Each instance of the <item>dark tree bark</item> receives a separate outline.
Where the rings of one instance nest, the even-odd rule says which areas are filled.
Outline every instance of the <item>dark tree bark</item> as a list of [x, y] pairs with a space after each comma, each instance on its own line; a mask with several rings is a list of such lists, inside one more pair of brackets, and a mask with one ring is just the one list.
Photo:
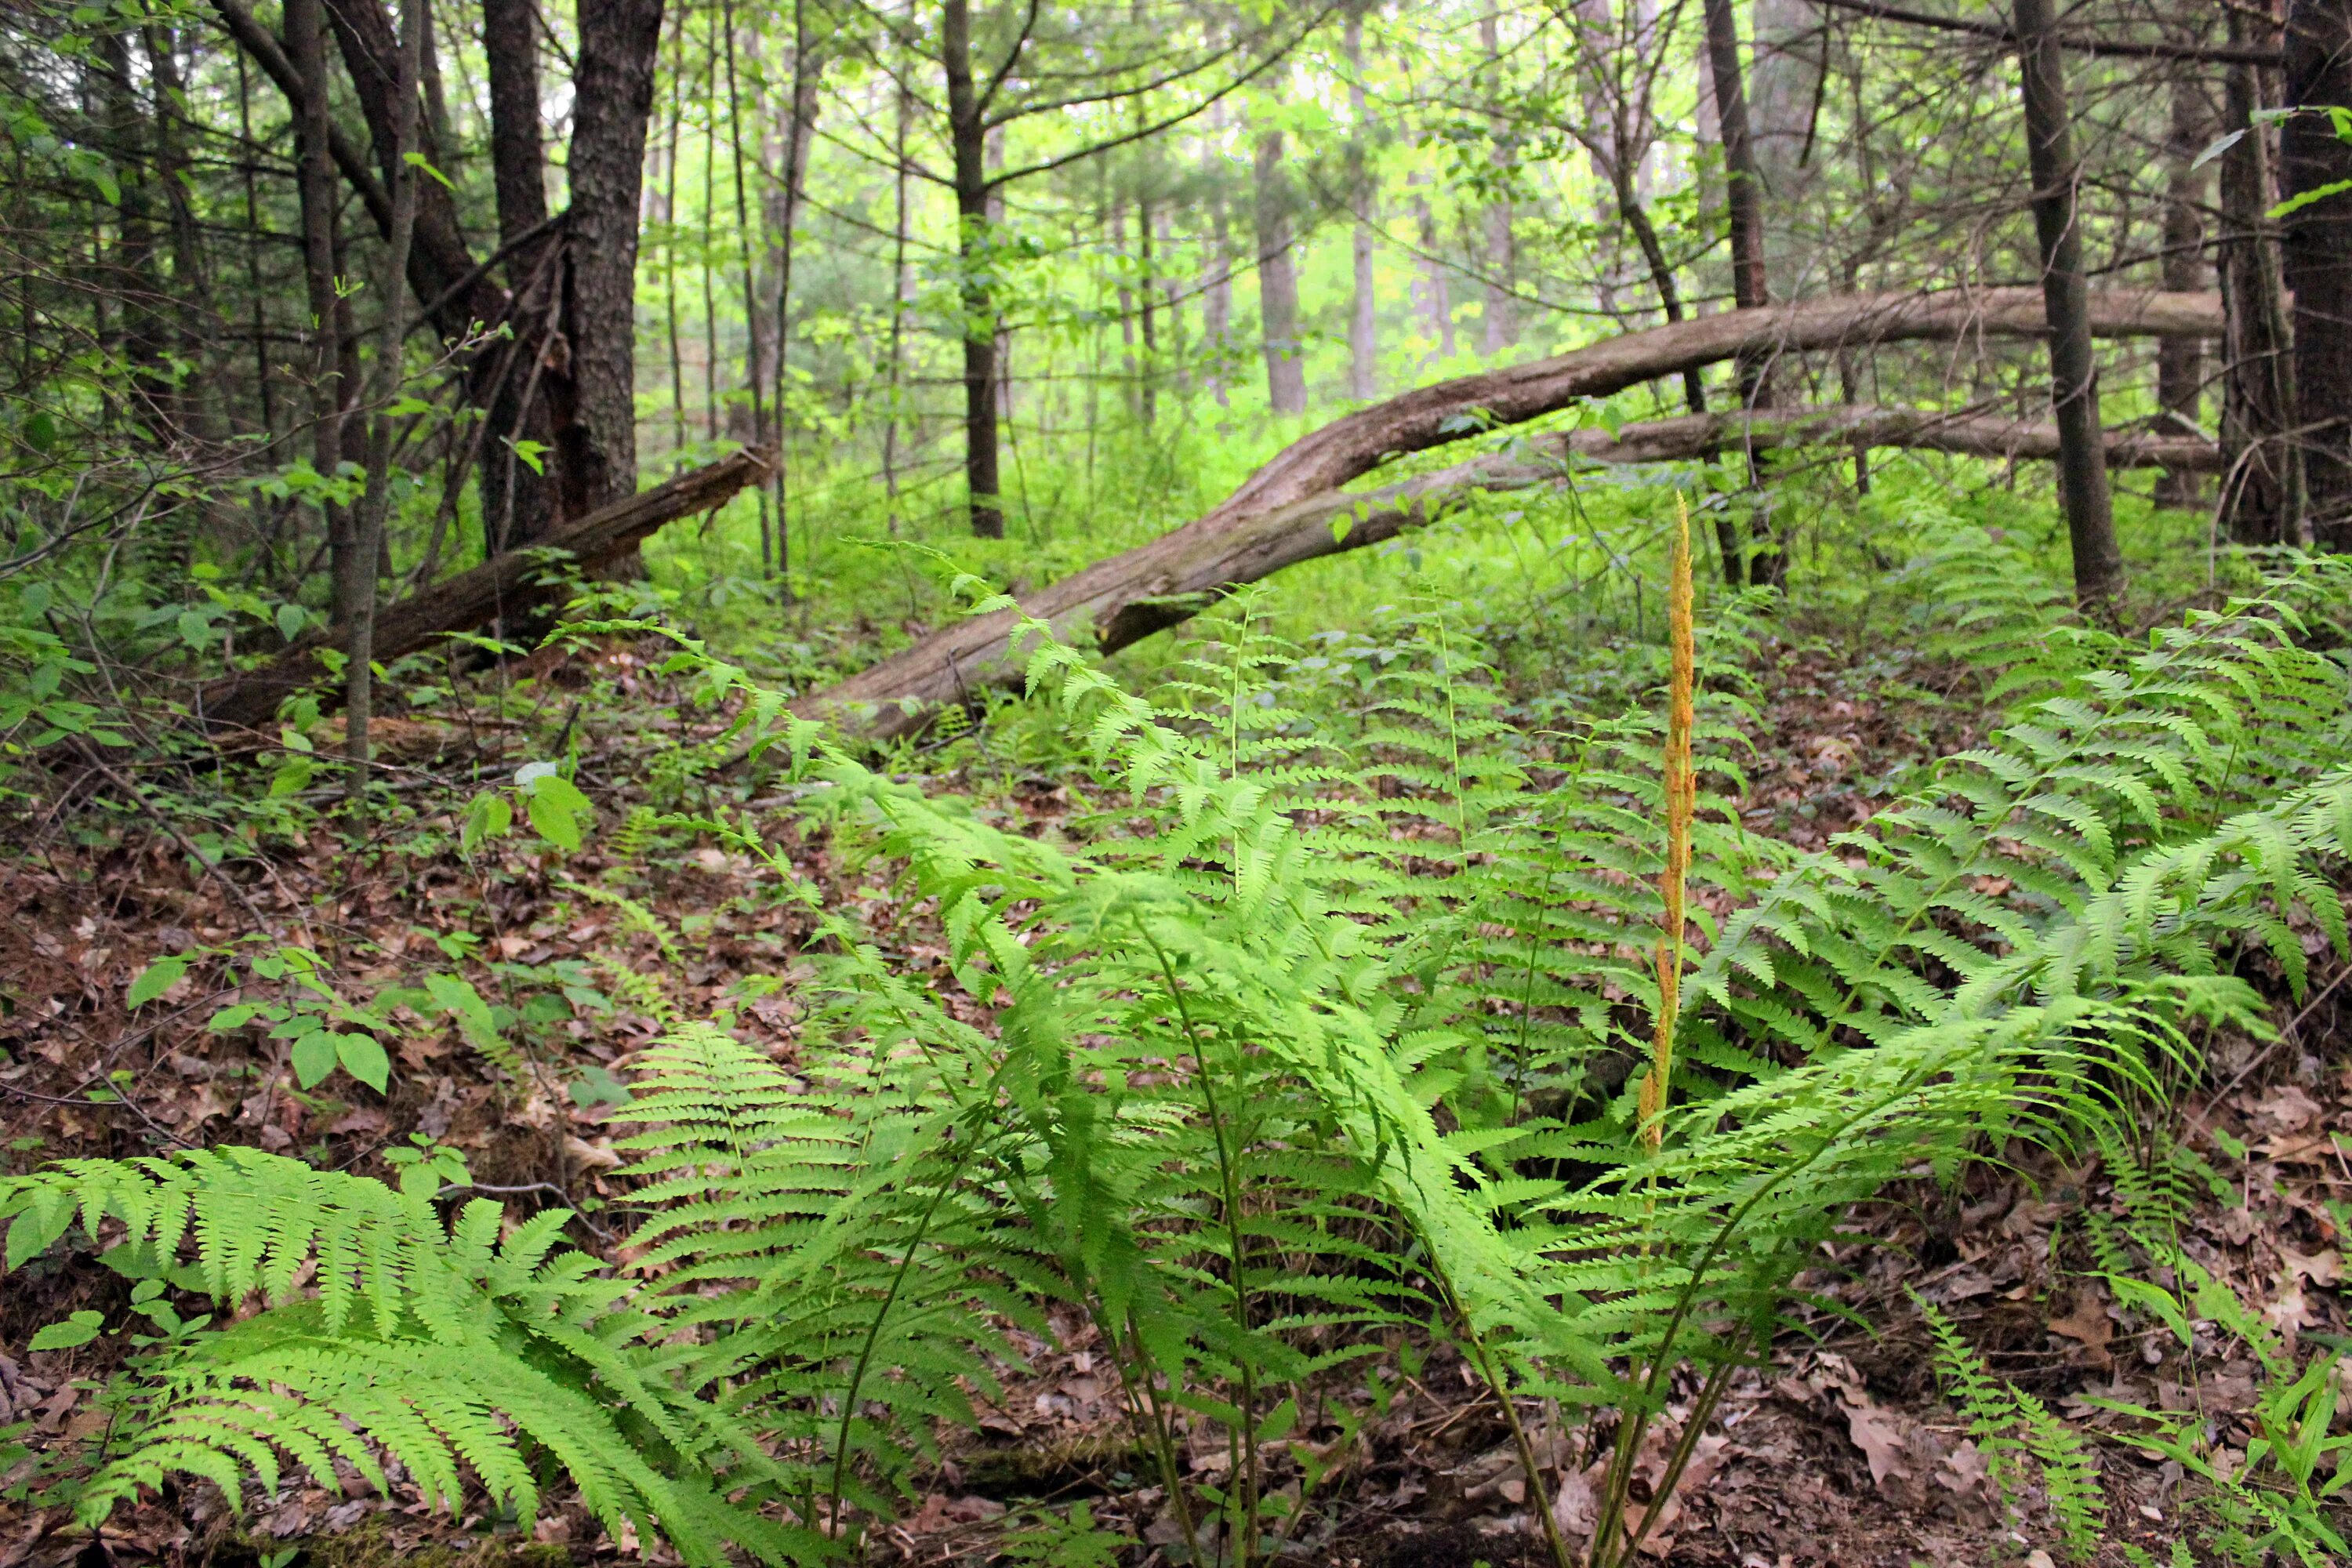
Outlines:
[[[196, 365], [209, 336], [205, 319], [210, 290], [206, 283], [202, 238], [190, 196], [185, 85], [173, 29], [152, 22], [142, 29], [152, 89], [155, 167], [171, 238], [172, 268], [170, 306], [179, 356], [189, 366]], [[186, 433], [210, 438], [217, 424], [208, 414], [204, 378], [192, 386], [174, 384], [169, 392], [174, 405], [173, 422]]]
[[573, 128], [568, 166], [571, 194], [565, 305], [583, 447], [578, 456], [583, 503], [591, 509], [609, 506], [636, 489], [635, 380], [635, 275], [644, 153], [654, 98], [663, 0], [597, 0], [581, 7]]
[[[1765, 265], [1761, 187], [1749, 133], [1736, 16], [1730, 0], [1706, 0], [1704, 7], [1709, 67], [1727, 174], [1727, 201], [1735, 299], [1739, 309], [1760, 308], [1769, 302]], [[1743, 372], [1743, 379], [1760, 374], [1761, 366]]]
[[[2296, 438], [2302, 452], [2305, 506], [2312, 536], [2326, 550], [2352, 550], [2352, 192], [2323, 196], [2286, 216], [2283, 249], [2284, 281], [2293, 301], [2293, 373]], [[2284, 38], [2284, 102], [2298, 109], [2281, 127], [2281, 175], [2286, 196], [2307, 195], [2352, 177], [2352, 146], [2337, 137], [2326, 108], [2352, 108], [2352, 0], [2289, 0]]]
[[[510, 246], [544, 223], [548, 216], [541, 104], [537, 8], [532, 0], [482, 0], [484, 40], [492, 128], [490, 153], [500, 243]], [[528, 275], [529, 262], [518, 253], [508, 259], [509, 277]]]
[[[2166, 147], [2167, 191], [2162, 229], [2164, 254], [2160, 276], [2167, 290], [2193, 291], [2209, 286], [2209, 270], [2202, 252], [2206, 179], [2191, 165], [2209, 135], [2209, 110], [2202, 85], [2186, 73], [2175, 77], [2170, 89], [2170, 121]], [[2158, 354], [2158, 403], [2172, 433], [2188, 434], [2198, 432], [2206, 363], [2202, 339], [2185, 338], [2161, 341]], [[2187, 509], [2198, 504], [2202, 485], [2199, 476], [2187, 470], [2168, 471], [2156, 487], [2158, 504]]]
[[373, 710], [378, 564], [389, 514], [391, 469], [397, 421], [385, 409], [402, 387], [406, 312], [402, 286], [415, 218], [417, 187], [426, 177], [406, 162], [419, 142], [421, 60], [427, 0], [403, 0], [395, 90], [392, 221], [383, 273], [378, 284], [378, 343], [365, 401], [370, 409], [364, 489], [358, 510], [354, 542], [356, 597], [345, 625], [346, 796], [355, 808], [363, 809], [371, 751], [369, 729]]
[[[342, 345], [352, 338], [348, 306], [334, 285], [340, 268], [335, 173], [331, 162], [329, 102], [320, 0], [286, 0], [286, 48], [298, 77], [298, 192], [302, 220], [311, 389], [312, 464], [320, 476], [333, 476], [341, 460], [343, 415], [353, 388], [346, 378]], [[319, 500], [331, 553], [331, 614], [337, 622], [347, 622], [358, 597], [347, 509], [323, 496]]]
[[997, 334], [987, 255], [992, 242], [986, 157], [987, 126], [972, 66], [969, 0], [943, 0], [941, 55], [949, 98], [949, 124], [958, 214], [966, 447], [965, 466], [970, 524], [975, 537], [1002, 538], [1004, 533], [999, 461]]
[[2020, 41], [2021, 80], [2049, 339], [2053, 404], [2063, 448], [2057, 466], [2060, 496], [2070, 535], [2076, 597], [2086, 607], [2110, 604], [2122, 591], [2123, 571], [2103, 452], [2096, 367], [2075, 203], [2077, 166], [2052, 0], [2016, 0], [2014, 24]]
[[[2265, 214], [2275, 201], [2267, 132], [2251, 120], [2263, 97], [2256, 66], [2231, 65], [2226, 77], [2226, 122], [2238, 138], [2221, 158], [2220, 194], [2224, 226], [2221, 279], [2227, 314], [2221, 437], [2228, 461], [2219, 506], [2231, 538], [2247, 545], [2289, 542], [2297, 538], [2301, 488], [2300, 453], [2285, 435], [2293, 405], [2293, 372], [2279, 257]], [[2242, 6], [2228, 10], [2231, 43], [2245, 44], [2252, 30]]]
[[1298, 299], [1292, 217], [1284, 167], [1284, 134], [1277, 127], [1260, 131], [1254, 146], [1254, 219], [1261, 305], [1261, 339], [1271, 410], [1279, 416], [1305, 412], [1306, 390], [1297, 321]]
[[[461, 339], [475, 326], [497, 323], [507, 315], [507, 292], [478, 267], [460, 224], [452, 192], [428, 177], [419, 190], [415, 226], [407, 268], [409, 286], [420, 301], [434, 307], [433, 323], [444, 338]], [[394, 96], [398, 52], [394, 31], [380, 0], [338, 0], [325, 9], [369, 133], [376, 165], [373, 184], [383, 205], [369, 204], [380, 232], [389, 237], [396, 124]], [[226, 15], [236, 0], [214, 0]], [[438, 150], [425, 148], [428, 159]]]
[[98, 84], [109, 151], [116, 170], [116, 240], [108, 258], [113, 289], [121, 302], [121, 342], [130, 368], [134, 416], [158, 444], [170, 447], [182, 438], [178, 398], [172, 378], [165, 294], [158, 271], [147, 120], [132, 79], [129, 38], [110, 25], [100, 29], [93, 41]]
[[[483, 19], [490, 106], [490, 158], [500, 245], [509, 248], [504, 268], [515, 308], [509, 321], [532, 364], [541, 362], [554, 279], [541, 274], [548, 247], [561, 243], [555, 235], [533, 243], [527, 237], [544, 228], [549, 217], [541, 104], [537, 8], [531, 0], [484, 0]], [[552, 387], [543, 369], [534, 384], [530, 375], [499, 374], [488, 395], [488, 426], [477, 462], [486, 554], [537, 541], [556, 522], [562, 462], [551, 408], [571, 403], [568, 374], [559, 370]], [[519, 459], [509, 441], [529, 441], [559, 467], [556, 484]], [[528, 407], [523, 398], [527, 384], [534, 387]]]
[[[1769, 302], [1766, 268], [1763, 190], [1750, 135], [1737, 25], [1731, 0], [1705, 0], [1704, 9], [1708, 62], [1726, 171], [1727, 219], [1736, 306], [1759, 310]], [[1743, 560], [1729, 518], [1719, 512], [1717, 524], [1724, 574], [1728, 584], [1779, 584], [1785, 576], [1785, 554], [1778, 543], [1760, 462], [1752, 453], [1748, 458], [1752, 542]], [[1773, 400], [1769, 351], [1735, 361], [1740, 403], [1750, 410], [1770, 407]]]

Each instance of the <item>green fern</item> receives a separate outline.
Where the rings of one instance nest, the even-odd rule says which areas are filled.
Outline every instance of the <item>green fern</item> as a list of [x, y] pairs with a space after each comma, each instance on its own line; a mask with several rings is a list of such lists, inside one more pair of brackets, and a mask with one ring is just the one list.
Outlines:
[[1988, 1469], [2006, 1509], [2016, 1509], [2024, 1460], [2032, 1461], [2070, 1561], [2089, 1562], [2105, 1538], [2105, 1502], [2095, 1459], [2084, 1437], [2051, 1413], [2037, 1398], [1994, 1375], [1946, 1315], [1914, 1292], [1913, 1299], [1934, 1339], [1936, 1368], [1968, 1421], [1969, 1436], [1986, 1458]]

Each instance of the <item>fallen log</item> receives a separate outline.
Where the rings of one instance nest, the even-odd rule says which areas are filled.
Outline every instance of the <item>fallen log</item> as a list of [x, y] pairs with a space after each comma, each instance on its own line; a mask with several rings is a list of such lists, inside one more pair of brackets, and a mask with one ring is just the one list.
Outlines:
[[[2057, 458], [2057, 427], [2051, 422], [2019, 422], [2000, 416], [1853, 405], [1685, 416], [1623, 426], [1615, 436], [1598, 428], [1576, 431], [1563, 445], [1576, 456], [1614, 465], [1706, 458], [1742, 450], [1822, 445], [1862, 445], [2020, 460], [2050, 460]], [[2195, 472], [2221, 472], [2226, 465], [2218, 445], [2192, 437], [2112, 431], [2105, 437], [2106, 460], [2110, 468], [2160, 468]]]
[[[2007, 289], [1968, 293], [1832, 297], [1693, 319], [1618, 337], [1550, 358], [1439, 383], [1342, 416], [1278, 453], [1208, 515], [1029, 595], [1024, 607], [1066, 637], [1113, 650], [1188, 617], [1208, 595], [1315, 555], [1377, 542], [1354, 531], [1335, 544], [1328, 521], [1351, 506], [1419, 508], [1438, 475], [1396, 486], [1392, 504], [1365, 494], [1335, 499], [1331, 493], [1391, 458], [1549, 414], [1577, 402], [1722, 361], [1907, 341], [2037, 336], [2046, 330], [2039, 289]], [[801, 700], [800, 712], [826, 715], [878, 741], [919, 730], [940, 706], [968, 700], [975, 688], [1017, 682], [1022, 666], [1009, 642], [1018, 617], [1003, 612], [956, 621], [845, 681]], [[2218, 336], [2223, 326], [2218, 294], [2102, 291], [2090, 298], [2094, 331], [2103, 336]], [[1307, 545], [1319, 505], [1326, 548], [1293, 554]], [[1300, 530], [1301, 544], [1283, 545], [1286, 530]]]
[[[772, 471], [765, 453], [749, 447], [603, 508], [535, 542], [531, 549], [509, 552], [409, 595], [378, 613], [374, 634], [375, 658], [385, 662], [415, 651], [444, 634], [471, 629], [546, 595], [540, 581], [554, 552], [593, 570], [671, 521], [716, 508]], [[201, 689], [195, 707], [197, 721], [215, 730], [258, 726], [270, 719], [286, 698], [327, 679], [322, 651], [341, 645], [341, 629], [330, 627], [303, 634], [263, 667], [222, 677]]]

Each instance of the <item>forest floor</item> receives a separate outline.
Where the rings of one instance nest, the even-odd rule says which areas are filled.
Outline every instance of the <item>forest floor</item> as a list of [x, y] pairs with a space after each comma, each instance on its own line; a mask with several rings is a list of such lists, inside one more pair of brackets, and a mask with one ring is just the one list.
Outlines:
[[[788, 986], [805, 909], [764, 896], [751, 864], [710, 847], [624, 866], [591, 848], [556, 864], [514, 847], [462, 857], [452, 828], [476, 778], [501, 775], [529, 755], [509, 731], [395, 722], [388, 740], [414, 814], [356, 849], [323, 819], [236, 879], [190, 874], [185, 847], [169, 832], [43, 825], [34, 851], [1, 861], [0, 1139], [11, 1171], [48, 1160], [232, 1141], [305, 1152], [318, 1163], [383, 1175], [384, 1153], [417, 1132], [464, 1151], [473, 1180], [527, 1208], [556, 1200], [584, 1213], [577, 1239], [593, 1246], [599, 1205], [615, 1201], [606, 1106], [580, 1092], [677, 1016], [709, 1016], [751, 974], [782, 974], [787, 984], [740, 1001], [739, 1027], [789, 1061], [802, 1024]], [[1956, 1189], [1923, 1181], [1853, 1216], [1853, 1237], [1821, 1257], [1807, 1322], [1736, 1381], [1643, 1549], [1645, 1562], [1745, 1567], [2042, 1562], [2065, 1553], [2035, 1500], [2007, 1509], [1961, 1416], [1937, 1388], [1916, 1295], [1940, 1306], [1996, 1370], [2070, 1418], [2096, 1426], [2099, 1399], [2203, 1411], [2242, 1450], [2255, 1369], [2234, 1362], [2183, 1366], [2077, 1279], [2084, 1239], [2064, 1222], [2111, 1196], [2093, 1162], [1979, 1167]], [[2352, 1221], [2352, 991], [2317, 953], [2312, 998], [2272, 1047], [2213, 1041], [2211, 1084], [2181, 1107], [2189, 1147], [2242, 1179], [2239, 1193], [2205, 1192], [2189, 1216], [2187, 1247], [2292, 1339], [2345, 1334], [2339, 1221]], [[124, 988], [155, 955], [236, 941], [258, 918], [285, 939], [341, 953], [376, 983], [460, 960], [489, 989], [528, 971], [600, 1003], [547, 1026], [539, 1049], [564, 1055], [566, 1082], [507, 1083], [450, 1028], [411, 1018], [388, 1098], [297, 1091], [279, 1043], [205, 1025], [233, 996], [200, 966], [133, 1022]], [[873, 1562], [1010, 1562], [1035, 1510], [1083, 1501], [1130, 1564], [1164, 1561], [1173, 1539], [1150, 1468], [1127, 1440], [1108, 1366], [1076, 1329], [1038, 1341], [976, 1433], [954, 1440], [901, 1519], [873, 1538]], [[1302, 1510], [1286, 1560], [1364, 1568], [1542, 1562], [1529, 1489], [1497, 1411], [1457, 1363], [1433, 1353], [1395, 1391], [1332, 1385], [1324, 1397], [1362, 1415], [1361, 1435]], [[204, 1486], [118, 1512], [98, 1548], [57, 1515], [0, 1517], [0, 1565], [253, 1560], [283, 1568], [295, 1546], [321, 1568], [398, 1559], [583, 1561], [639, 1555], [553, 1492], [535, 1521], [428, 1514], [414, 1495], [339, 1497], [297, 1484], [240, 1521]], [[1751, 825], [1811, 848], [1870, 814], [1896, 766], [1968, 744], [1972, 709], [1950, 673], [1893, 652], [1864, 671], [1825, 652], [1764, 648], [1745, 811]], [[627, 812], [651, 744], [689, 739], [660, 703], [626, 707], [662, 689], [638, 648], [620, 647], [541, 663], [554, 710], [593, 675], [625, 705], [579, 715], [579, 777], [610, 822]], [[82, 1350], [0, 1354], [0, 1426], [28, 1419], [49, 1442], [103, 1438], [89, 1396], [109, 1339]], [[801, 873], [953, 989], [937, 927], [798, 827], [779, 826]], [[2165, 1557], [2183, 1478], [2113, 1442], [2099, 1449], [2111, 1509], [2097, 1561], [2122, 1563], [2128, 1542]], [[129, 1285], [96, 1268], [33, 1266], [0, 1292], [0, 1348], [79, 1308], [121, 1309]], [[1572, 1539], [1592, 1518], [1593, 1434], [1573, 1419], [1538, 1424], [1543, 1489]], [[1057, 780], [1013, 769], [936, 782], [983, 793], [982, 810], [1044, 833], [1067, 804]], [[610, 872], [678, 942], [584, 890]], [[1654, 1483], [1689, 1407], [1685, 1395], [1654, 1434], [1646, 1468]], [[657, 996], [609, 984], [614, 959], [658, 983]], [[1221, 1465], [1223, 1449], [1189, 1456], [1198, 1474]]]

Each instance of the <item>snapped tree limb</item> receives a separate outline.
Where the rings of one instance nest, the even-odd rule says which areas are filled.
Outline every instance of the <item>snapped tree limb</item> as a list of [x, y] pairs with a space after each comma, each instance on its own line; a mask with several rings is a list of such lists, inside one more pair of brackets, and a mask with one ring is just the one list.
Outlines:
[[[1624, 335], [1552, 357], [1436, 384], [1345, 416], [1291, 444], [1206, 516], [1028, 595], [1024, 607], [1067, 638], [1111, 651], [1188, 617], [1209, 596], [1314, 556], [1373, 543], [1425, 517], [1427, 497], [1461, 488], [1495, 466], [1484, 459], [1369, 494], [1339, 495], [1340, 488], [1390, 460], [1717, 362], [1907, 341], [2038, 337], [2047, 330], [2038, 288], [1968, 292], [1832, 297], [1692, 319]], [[1017, 682], [1023, 660], [1009, 643], [1018, 617], [1002, 612], [957, 621], [798, 706], [878, 740], [918, 731], [941, 705], [966, 700], [980, 688]], [[2090, 296], [2092, 328], [2099, 336], [2220, 336], [2223, 317], [2218, 294], [2111, 291]], [[1370, 508], [1341, 542], [1331, 539], [1330, 520], [1353, 508]], [[1719, 431], [1700, 440], [1695, 425], [1686, 434], [1642, 439], [1696, 441], [1691, 456], [1722, 444]]]
[[[471, 629], [545, 595], [540, 583], [551, 553], [593, 568], [673, 521], [715, 509], [772, 471], [766, 453], [747, 448], [592, 512], [525, 550], [509, 552], [405, 597], [377, 614], [374, 657], [388, 661], [416, 650], [441, 635]], [[214, 730], [257, 726], [269, 720], [284, 699], [327, 678], [327, 667], [319, 655], [337, 642], [337, 628], [307, 632], [260, 668], [223, 677], [204, 688], [195, 709], [198, 720]]]

